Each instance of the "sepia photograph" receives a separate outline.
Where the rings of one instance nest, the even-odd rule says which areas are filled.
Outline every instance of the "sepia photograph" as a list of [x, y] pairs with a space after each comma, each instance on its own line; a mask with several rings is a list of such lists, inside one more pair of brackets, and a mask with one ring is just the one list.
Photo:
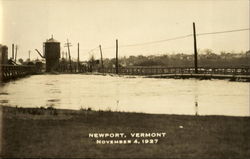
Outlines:
[[109, 158], [122, 159], [146, 158], [187, 159], [233, 159], [250, 158], [250, 17], [250, 0], [85, 0], [0, 0], [0, 158], [60, 158], [105, 159]]

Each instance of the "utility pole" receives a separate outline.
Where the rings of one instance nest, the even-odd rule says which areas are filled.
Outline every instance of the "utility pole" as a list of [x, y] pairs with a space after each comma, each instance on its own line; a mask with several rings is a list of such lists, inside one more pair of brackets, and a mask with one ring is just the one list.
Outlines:
[[30, 55], [31, 51], [29, 49], [28, 53], [29, 61], [30, 59]]
[[193, 21], [193, 30], [194, 44], [194, 58], [195, 72], [197, 75], [198, 71], [198, 67], [197, 54], [197, 50], [196, 35], [196, 31], [195, 24]]
[[61, 52], [62, 58], [63, 60], [64, 58], [64, 51]]
[[12, 57], [13, 61], [14, 59], [15, 55], [14, 57], [15, 47], [13, 43], [12, 45]]
[[78, 43], [77, 56], [77, 68], [79, 73], [80, 65], [80, 61], [79, 57], [80, 59], [79, 54], [79, 43]]
[[17, 52], [18, 46], [16, 44], [15, 49], [15, 60], [14, 60], [16, 64], [17, 55]]
[[103, 57], [102, 54], [102, 50], [101, 45], [99, 45], [101, 58], [101, 64], [102, 72], [104, 72]]
[[119, 66], [118, 65], [118, 39], [116, 39], [116, 74], [120, 73], [118, 71], [119, 67], [118, 69]]
[[68, 53], [70, 65], [70, 71], [72, 72], [71, 58], [70, 51], [70, 46], [72, 46], [71, 43], [70, 44], [67, 38], [67, 44], [66, 42], [65, 47], [69, 48], [68, 49]]

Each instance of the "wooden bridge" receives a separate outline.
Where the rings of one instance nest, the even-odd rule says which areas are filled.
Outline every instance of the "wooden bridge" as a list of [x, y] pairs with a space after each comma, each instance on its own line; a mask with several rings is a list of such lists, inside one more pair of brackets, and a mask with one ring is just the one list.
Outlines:
[[[124, 75], [138, 75], [155, 78], [195, 78], [208, 79], [212, 78], [225, 79], [242, 79], [246, 81], [250, 81], [250, 67], [232, 68], [216, 68], [202, 67], [198, 68], [198, 73], [195, 73], [195, 67], [138, 67], [132, 66], [134, 67], [120, 67], [117, 74]], [[35, 74], [41, 71], [35, 65], [30, 66], [18, 65], [0, 65], [0, 81], [6, 81], [29, 75]], [[58, 70], [59, 73], [79, 73], [94, 72], [116, 74], [116, 68], [103, 68], [105, 69], [97, 68], [94, 69], [89, 67], [83, 66], [72, 65], [72, 67], [61, 65]]]
[[[197, 69], [198, 73], [195, 73], [195, 68], [193, 67], [129, 67], [127, 68], [119, 68], [119, 74], [130, 75], [142, 75], [151, 78], [189, 78], [210, 79], [229, 79], [233, 81], [235, 80], [242, 81], [250, 81], [250, 68], [246, 67], [238, 68], [215, 68], [201, 67]], [[108, 73], [116, 73], [116, 69], [114, 68], [104, 68], [103, 70], [99, 70], [99, 72]]]
[[[128, 67], [126, 68], [119, 68], [119, 74], [136, 75], [148, 75], [167, 74], [195, 74], [195, 68], [193, 67]], [[250, 75], [250, 68], [212, 68], [200, 67], [202, 68], [198, 68], [198, 74], [212, 74], [231, 75]], [[99, 72], [110, 73], [115, 73], [117, 69], [113, 68], [104, 68], [103, 71], [100, 69], [99, 68]]]
[[16, 65], [0, 65], [0, 81], [7, 81], [9, 80], [18, 78], [23, 77], [27, 75], [37, 74], [35, 73], [39, 72], [36, 67], [37, 66], [32, 66]]

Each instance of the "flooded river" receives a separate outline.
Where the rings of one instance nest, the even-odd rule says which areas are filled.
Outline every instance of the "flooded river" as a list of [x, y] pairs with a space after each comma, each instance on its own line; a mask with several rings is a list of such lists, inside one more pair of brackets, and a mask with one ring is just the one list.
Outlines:
[[249, 83], [237, 82], [231, 82], [224, 80], [220, 80], [170, 79], [157, 79], [137, 77], [136, 78], [126, 77], [118, 77], [95, 75], [75, 75], [64, 74], [60, 75], [36, 75], [7, 83], [0, 86], [0, 105], [5, 105], [25, 107], [41, 107], [53, 106], [57, 108], [78, 109], [83, 108], [91, 108], [95, 110], [109, 110], [118, 111], [139, 112], [163, 114], [182, 114], [217, 115], [249, 116]]

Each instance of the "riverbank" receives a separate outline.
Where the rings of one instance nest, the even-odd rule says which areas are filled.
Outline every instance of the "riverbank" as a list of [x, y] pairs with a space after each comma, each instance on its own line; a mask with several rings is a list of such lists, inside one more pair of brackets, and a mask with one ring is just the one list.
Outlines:
[[[2, 121], [2, 152], [1, 157], [34, 157], [79, 158], [222, 158], [249, 158], [250, 156], [250, 124], [250, 117], [212, 116], [167, 115], [160, 115], [137, 113], [114, 112], [108, 111], [94, 111], [90, 109], [70, 110], [55, 109], [51, 107], [47, 108], [27, 108], [1, 107]], [[142, 143], [120, 144], [111, 144], [106, 142], [105, 144], [97, 144], [97, 138], [89, 137], [89, 133], [123, 133], [128, 137], [124, 138], [100, 138], [106, 141], [111, 139], [120, 140], [130, 140], [133, 142], [137, 139]], [[138, 137], [132, 137], [130, 133], [150, 133], [152, 136], [142, 138]], [[152, 139], [158, 139], [157, 143], [146, 144], [141, 142]], [[166, 133], [166, 137], [153, 137], [152, 133], [162, 133]]]

